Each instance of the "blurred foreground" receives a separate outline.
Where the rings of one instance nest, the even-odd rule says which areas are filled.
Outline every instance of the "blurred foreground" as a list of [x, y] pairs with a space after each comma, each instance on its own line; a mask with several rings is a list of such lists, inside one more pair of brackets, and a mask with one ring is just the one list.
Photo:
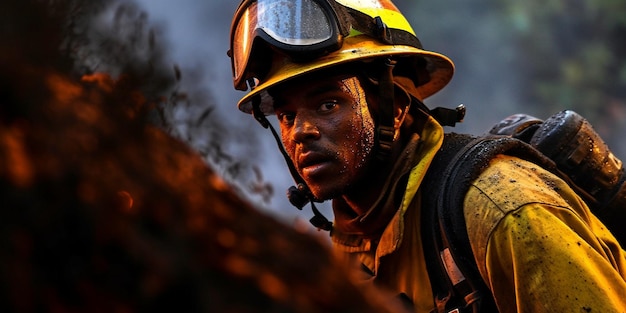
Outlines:
[[53, 19], [63, 9], [80, 7], [81, 1], [54, 1], [57, 10], [48, 10], [45, 0], [0, 5], [6, 15], [1, 40], [11, 43], [0, 51], [0, 294], [0, 312], [398, 312], [400, 308], [383, 304], [384, 292], [359, 287], [351, 281], [348, 273], [332, 256], [323, 242], [266, 216], [244, 201], [187, 145], [151, 125], [157, 104], [145, 95], [145, 77], [123, 70], [115, 80], [96, 72], [81, 76], [70, 70], [71, 59], [60, 56], [57, 49], [66, 37], [49, 30], [68, 24], [65, 19]]

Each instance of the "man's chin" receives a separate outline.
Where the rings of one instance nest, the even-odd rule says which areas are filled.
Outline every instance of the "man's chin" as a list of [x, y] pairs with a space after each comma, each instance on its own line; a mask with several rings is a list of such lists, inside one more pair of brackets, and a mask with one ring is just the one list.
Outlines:
[[340, 196], [341, 192], [338, 190], [331, 189], [327, 188], [322, 188], [313, 186], [309, 186], [310, 190], [316, 201], [322, 201], [331, 200]]

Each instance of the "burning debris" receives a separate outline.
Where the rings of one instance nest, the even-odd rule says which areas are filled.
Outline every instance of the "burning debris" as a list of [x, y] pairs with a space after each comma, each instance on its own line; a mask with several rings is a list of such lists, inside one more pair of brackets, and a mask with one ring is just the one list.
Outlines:
[[[27, 28], [18, 22], [12, 30], [2, 34], [4, 40], [13, 40], [0, 59], [0, 220], [0, 311], [6, 312], [398, 312], [398, 308], [383, 304], [384, 292], [358, 288], [322, 243], [264, 215], [238, 196], [204, 161], [198, 153], [150, 123], [158, 98], [146, 96], [145, 77], [125, 70], [116, 80], [105, 74], [76, 75], [73, 64], [58, 54], [40, 53], [62, 45], [63, 36], [41, 36], [36, 31], [49, 31], [62, 24], [58, 10], [46, 10], [44, 6], [66, 4], [73, 9], [92, 2], [70, 1], [29, 1], [14, 5], [3, 2], [2, 9], [23, 10], [30, 6], [28, 11], [2, 11], [16, 16], [4, 22], [25, 20], [36, 21], [41, 28]], [[28, 41], [30, 34], [36, 34], [43, 41]]]

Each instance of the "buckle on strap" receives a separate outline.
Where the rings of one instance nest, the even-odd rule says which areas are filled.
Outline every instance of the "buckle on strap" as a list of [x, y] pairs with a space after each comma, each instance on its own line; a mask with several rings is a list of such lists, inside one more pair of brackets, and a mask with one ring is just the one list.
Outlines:
[[394, 136], [395, 131], [393, 127], [383, 125], [379, 125], [377, 135], [378, 135], [379, 151], [378, 156], [382, 159], [389, 157], [391, 154], [392, 147]]

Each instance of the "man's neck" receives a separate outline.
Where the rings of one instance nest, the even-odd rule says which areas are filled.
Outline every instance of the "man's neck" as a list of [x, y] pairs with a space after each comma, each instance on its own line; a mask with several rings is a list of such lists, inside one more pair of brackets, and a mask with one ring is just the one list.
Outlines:
[[372, 204], [376, 202], [382, 193], [390, 174], [394, 162], [388, 162], [385, 164], [380, 163], [373, 166], [375, 171], [362, 178], [357, 185], [351, 186], [349, 190], [341, 196], [342, 202], [352, 211], [355, 216], [360, 216], [368, 212], [371, 208]]
[[[350, 233], [369, 235], [374, 235], [382, 230], [396, 211], [399, 204], [398, 194], [404, 192], [404, 185], [400, 181], [402, 176], [409, 171], [412, 165], [412, 156], [416, 144], [409, 145], [411, 151], [403, 151], [408, 146], [400, 147], [393, 153], [392, 161], [372, 165], [372, 171], [365, 177], [361, 179], [359, 184], [351, 187], [342, 197], [333, 200], [333, 209], [335, 216], [335, 223], [339, 231]], [[406, 156], [401, 161], [399, 156]]]

